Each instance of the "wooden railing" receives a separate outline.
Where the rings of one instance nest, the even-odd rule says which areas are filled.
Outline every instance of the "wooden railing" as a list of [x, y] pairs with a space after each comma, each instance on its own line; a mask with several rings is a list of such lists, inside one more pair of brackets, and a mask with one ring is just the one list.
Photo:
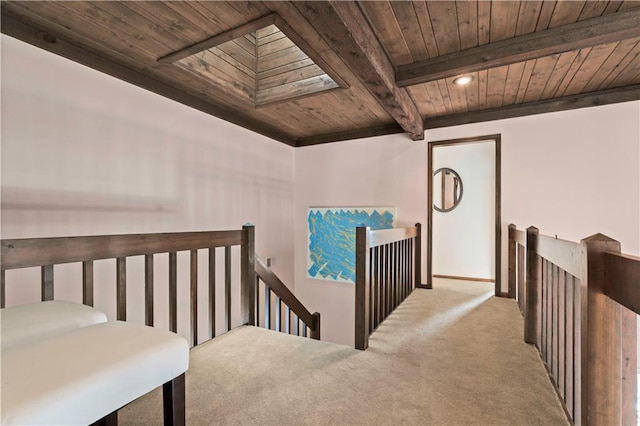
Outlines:
[[[177, 264], [178, 252], [188, 251], [190, 255], [189, 305], [190, 313], [189, 335], [193, 346], [198, 344], [198, 286], [198, 250], [208, 251], [208, 340], [216, 336], [216, 295], [219, 291], [216, 284], [217, 248], [224, 251], [224, 330], [232, 329], [232, 297], [240, 297], [242, 324], [255, 324], [255, 303], [254, 226], [244, 226], [242, 230], [198, 232], [116, 235], [2, 240], [0, 268], [0, 308], [5, 306], [6, 270], [34, 267], [41, 267], [41, 301], [54, 300], [54, 265], [82, 263], [82, 302], [87, 305], [94, 306], [94, 260], [113, 259], [116, 273], [116, 320], [127, 320], [127, 259], [134, 256], [144, 256], [144, 299], [145, 325], [154, 326], [154, 257], [160, 253], [168, 254], [168, 321], [170, 331], [178, 332], [178, 293]], [[232, 250], [233, 246], [240, 246], [240, 295], [232, 296]]]
[[[216, 301], [218, 293], [222, 292], [224, 297], [223, 330], [228, 331], [237, 323], [260, 326], [261, 304], [259, 294], [265, 294], [263, 309], [265, 328], [320, 340], [320, 313], [311, 314], [271, 270], [255, 257], [254, 226], [248, 225], [241, 230], [179, 233], [119, 235], [2, 240], [0, 271], [0, 307], [5, 307], [6, 300], [5, 270], [37, 267], [41, 269], [41, 301], [54, 300], [54, 265], [77, 263], [82, 264], [82, 302], [87, 305], [94, 306], [94, 261], [109, 259], [113, 260], [116, 273], [116, 320], [127, 320], [127, 259], [136, 256], [144, 256], [144, 316], [146, 325], [153, 326], [155, 313], [154, 295], [155, 291], [154, 266], [154, 256], [168, 253], [168, 317], [169, 329], [176, 333], [178, 328], [178, 252], [189, 251], [189, 334], [193, 347], [203, 342], [198, 339], [199, 298], [198, 285], [198, 250], [207, 250], [208, 271], [207, 316], [208, 327], [207, 340], [216, 337]], [[239, 295], [232, 290], [232, 249], [235, 245], [240, 247], [240, 288]], [[232, 318], [232, 300], [240, 301], [240, 318]], [[217, 277], [224, 275], [223, 283], [216, 283]], [[223, 259], [217, 259], [219, 253], [223, 251]], [[276, 301], [271, 301], [272, 291]]]
[[379, 325], [415, 288], [420, 286], [421, 268], [421, 226], [418, 222], [414, 227], [379, 230], [373, 231], [366, 227], [356, 227], [356, 273], [355, 306], [355, 348], [365, 350], [368, 346], [369, 337]]
[[[295, 335], [320, 340], [320, 313], [316, 312], [312, 314], [294, 295], [287, 287], [260, 259], [256, 257], [257, 297], [263, 294], [264, 302], [261, 316], [260, 308], [261, 304], [257, 303], [256, 325], [260, 327], [260, 318], [264, 318], [263, 324], [264, 328]], [[275, 297], [272, 301], [272, 292]]]
[[[620, 243], [598, 233], [577, 243], [541, 235], [534, 226], [527, 229], [523, 244], [523, 233], [511, 225], [509, 236], [509, 288], [515, 288], [519, 305], [524, 308], [524, 340], [537, 346], [568, 415], [575, 424], [636, 424], [637, 378], [637, 316], [640, 312], [640, 259], [621, 254]], [[518, 254], [518, 245], [527, 255]]]

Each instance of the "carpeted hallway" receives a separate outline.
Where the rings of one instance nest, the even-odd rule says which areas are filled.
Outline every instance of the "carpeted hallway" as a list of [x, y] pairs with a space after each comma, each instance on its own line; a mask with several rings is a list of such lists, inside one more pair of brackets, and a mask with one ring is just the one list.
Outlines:
[[[542, 363], [534, 348], [523, 343], [522, 318], [513, 300], [492, 297], [493, 284], [442, 280], [436, 283], [434, 290], [416, 290], [371, 336], [369, 349], [363, 352], [344, 346], [304, 339], [253, 327], [240, 327], [192, 350], [190, 367], [186, 377], [187, 425], [219, 424], [261, 425], [304, 424], [348, 425], [357, 424], [542, 425], [568, 424]], [[161, 392], [156, 391], [122, 409], [119, 414], [120, 424], [162, 424]]]

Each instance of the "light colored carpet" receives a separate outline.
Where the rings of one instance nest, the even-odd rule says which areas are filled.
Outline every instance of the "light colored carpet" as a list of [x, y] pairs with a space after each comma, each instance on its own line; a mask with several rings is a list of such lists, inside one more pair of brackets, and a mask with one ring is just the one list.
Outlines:
[[[482, 283], [441, 281], [434, 290], [416, 290], [371, 336], [369, 350], [362, 352], [348, 347], [296, 337], [252, 327], [240, 327], [192, 350], [190, 367], [186, 379], [187, 424], [291, 425], [304, 424], [341, 425], [361, 424], [374, 425], [398, 424], [445, 425], [567, 425], [567, 421], [536, 350], [524, 343], [522, 319], [514, 301], [492, 297], [493, 286]], [[162, 420], [161, 391], [142, 397], [119, 412], [120, 424], [159, 424]]]

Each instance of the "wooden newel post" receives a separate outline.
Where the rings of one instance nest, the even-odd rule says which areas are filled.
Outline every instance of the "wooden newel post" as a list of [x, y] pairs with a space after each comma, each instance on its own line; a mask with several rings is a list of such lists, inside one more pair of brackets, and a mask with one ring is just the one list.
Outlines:
[[244, 236], [241, 251], [241, 302], [242, 324], [256, 325], [256, 284], [255, 261], [255, 227], [252, 225], [243, 225]]
[[511, 223], [508, 227], [508, 297], [515, 299], [516, 295], [516, 261], [517, 263], [516, 254], [516, 243], [515, 239], [516, 225]]
[[369, 282], [370, 278], [368, 273], [370, 261], [369, 250], [369, 227], [356, 227], [356, 251], [355, 255], [356, 271], [355, 306], [355, 348], [362, 350], [367, 349], [369, 336]]
[[[635, 334], [636, 315], [608, 297], [604, 293], [606, 281], [604, 252], [620, 253], [621, 249], [620, 243], [602, 234], [597, 234], [583, 240], [583, 277], [580, 288], [581, 304], [581, 408], [579, 412], [582, 419], [576, 419], [576, 424], [601, 425], [636, 424], [635, 400], [636, 386], [636, 345], [628, 345], [626, 340], [633, 340], [629, 333]], [[633, 396], [625, 394], [629, 384], [633, 385]]]
[[320, 325], [321, 323], [320, 321], [321, 317], [320, 313], [316, 312], [313, 315], [313, 322], [311, 332], [311, 338], [316, 340], [320, 340], [321, 338], [321, 329]]
[[539, 232], [537, 228], [532, 226], [526, 229], [526, 303], [524, 311], [525, 320], [524, 323], [524, 339], [526, 343], [536, 344], [539, 349], [541, 348], [541, 328], [540, 324], [541, 314], [541, 303], [539, 303], [540, 285], [540, 266], [539, 257], [537, 254], [537, 241]]

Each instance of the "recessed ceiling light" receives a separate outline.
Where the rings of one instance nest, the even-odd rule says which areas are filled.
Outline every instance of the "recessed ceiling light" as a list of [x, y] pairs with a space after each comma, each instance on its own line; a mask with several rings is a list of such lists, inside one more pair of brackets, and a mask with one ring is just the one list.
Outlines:
[[472, 80], [473, 82], [473, 77], [471, 76], [462, 76], [453, 80], [453, 83], [458, 86], [463, 86], [469, 84]]

